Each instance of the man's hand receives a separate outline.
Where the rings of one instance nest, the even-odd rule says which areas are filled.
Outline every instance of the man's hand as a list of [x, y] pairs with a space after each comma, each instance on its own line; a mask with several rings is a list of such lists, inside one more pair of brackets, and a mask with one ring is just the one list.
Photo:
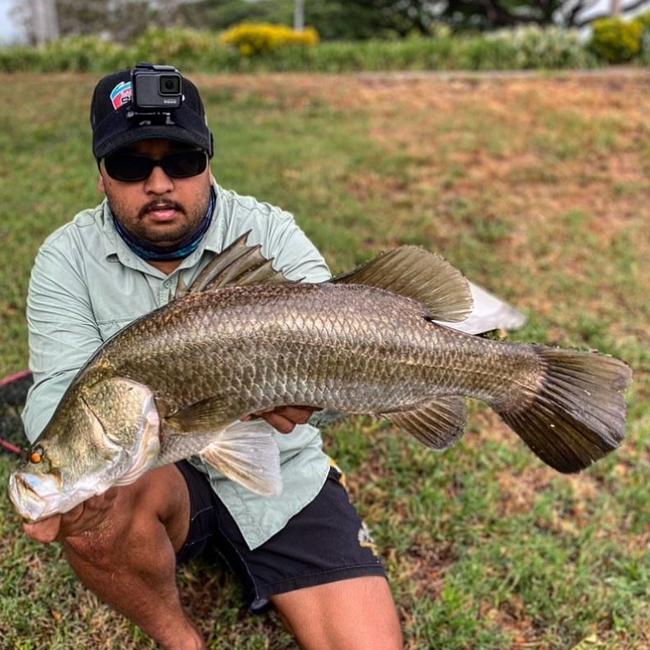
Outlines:
[[291, 432], [295, 428], [296, 424], [305, 424], [313, 413], [321, 409], [303, 406], [284, 406], [271, 411], [255, 413], [241, 418], [245, 421], [259, 417], [265, 420], [278, 431], [286, 434]]
[[117, 495], [119, 488], [113, 487], [103, 494], [90, 498], [77, 506], [67, 513], [55, 515], [34, 523], [23, 523], [23, 530], [33, 540], [44, 543], [48, 543], [70, 537], [77, 536], [89, 530], [97, 528], [107, 516]]

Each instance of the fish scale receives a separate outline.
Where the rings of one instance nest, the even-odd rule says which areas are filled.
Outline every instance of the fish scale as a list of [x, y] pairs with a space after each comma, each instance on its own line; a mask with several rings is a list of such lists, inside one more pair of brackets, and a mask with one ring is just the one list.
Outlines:
[[[442, 328], [426, 320], [422, 304], [372, 287], [321, 285], [282, 285], [273, 287], [258, 286], [225, 288], [217, 292], [186, 296], [176, 307], [176, 318], [171, 320], [166, 312], [150, 318], [146, 329], [138, 328], [118, 346], [106, 346], [101, 359], [112, 368], [114, 373], [148, 385], [176, 410], [230, 392], [238, 396], [226, 416], [235, 419], [247, 413], [265, 410], [285, 403], [310, 404], [360, 413], [378, 413], [421, 403], [435, 394], [462, 394], [490, 400], [498, 398], [504, 390], [503, 374], [518, 372], [527, 357], [521, 347], [499, 344]], [[299, 382], [305, 368], [309, 369], [310, 382]], [[148, 353], [131, 354], [134, 348]], [[351, 355], [360, 361], [350, 365]], [[157, 339], [157, 346], [145, 344]]]

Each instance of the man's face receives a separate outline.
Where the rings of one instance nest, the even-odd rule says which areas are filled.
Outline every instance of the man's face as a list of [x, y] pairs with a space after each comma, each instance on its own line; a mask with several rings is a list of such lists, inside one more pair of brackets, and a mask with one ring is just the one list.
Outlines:
[[[160, 166], [154, 167], [149, 176], [143, 181], [128, 182], [117, 180], [108, 175], [103, 159], [100, 166], [99, 190], [105, 193], [112, 213], [129, 232], [139, 238], [161, 246], [173, 245], [195, 230], [205, 214], [209, 202], [210, 190], [210, 173], [209, 166], [200, 174], [187, 178], [170, 178]], [[159, 160], [166, 155], [189, 149], [187, 145], [163, 139], [141, 141], [122, 150]]]

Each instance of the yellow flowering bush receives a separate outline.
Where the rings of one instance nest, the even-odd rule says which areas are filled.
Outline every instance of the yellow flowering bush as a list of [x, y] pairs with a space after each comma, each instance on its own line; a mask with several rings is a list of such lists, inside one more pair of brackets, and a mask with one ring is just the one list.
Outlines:
[[594, 21], [592, 38], [590, 44], [591, 49], [601, 58], [611, 63], [619, 63], [629, 61], [640, 53], [644, 26], [640, 21], [627, 21], [617, 18], [605, 18]]
[[319, 41], [319, 36], [315, 28], [309, 27], [302, 31], [296, 31], [284, 25], [265, 23], [241, 23], [222, 33], [221, 41], [224, 45], [236, 48], [242, 56], [247, 57], [263, 54], [267, 54], [284, 47], [293, 45], [306, 46], [316, 45]]

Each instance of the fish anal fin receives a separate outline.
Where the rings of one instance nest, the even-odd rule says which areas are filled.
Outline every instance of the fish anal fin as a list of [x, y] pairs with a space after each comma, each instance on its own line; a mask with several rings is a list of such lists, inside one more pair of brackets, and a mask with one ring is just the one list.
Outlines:
[[253, 284], [291, 282], [282, 272], [274, 269], [272, 265], [273, 260], [262, 256], [260, 244], [251, 246], [246, 243], [251, 232], [250, 229], [218, 254], [205, 266], [194, 280], [188, 286], [180, 282], [174, 298], [179, 298], [188, 293], [211, 291], [227, 286]]
[[403, 246], [381, 254], [355, 270], [334, 278], [333, 283], [359, 284], [381, 288], [416, 300], [424, 304], [428, 309], [432, 318], [452, 322], [459, 322], [468, 317], [472, 307], [472, 296], [469, 283], [460, 272], [440, 256], [415, 246]]
[[231, 479], [257, 494], [265, 496], [276, 496], [282, 493], [282, 478], [280, 470], [280, 458], [278, 446], [273, 436], [274, 429], [265, 423], [256, 421], [239, 421], [221, 431], [216, 440], [203, 449], [199, 454], [204, 461]]
[[434, 449], [443, 450], [455, 444], [463, 434], [467, 418], [467, 406], [464, 398], [457, 396], [444, 396], [433, 399], [413, 410], [394, 412], [384, 414], [393, 424], [407, 431], [424, 444]]

